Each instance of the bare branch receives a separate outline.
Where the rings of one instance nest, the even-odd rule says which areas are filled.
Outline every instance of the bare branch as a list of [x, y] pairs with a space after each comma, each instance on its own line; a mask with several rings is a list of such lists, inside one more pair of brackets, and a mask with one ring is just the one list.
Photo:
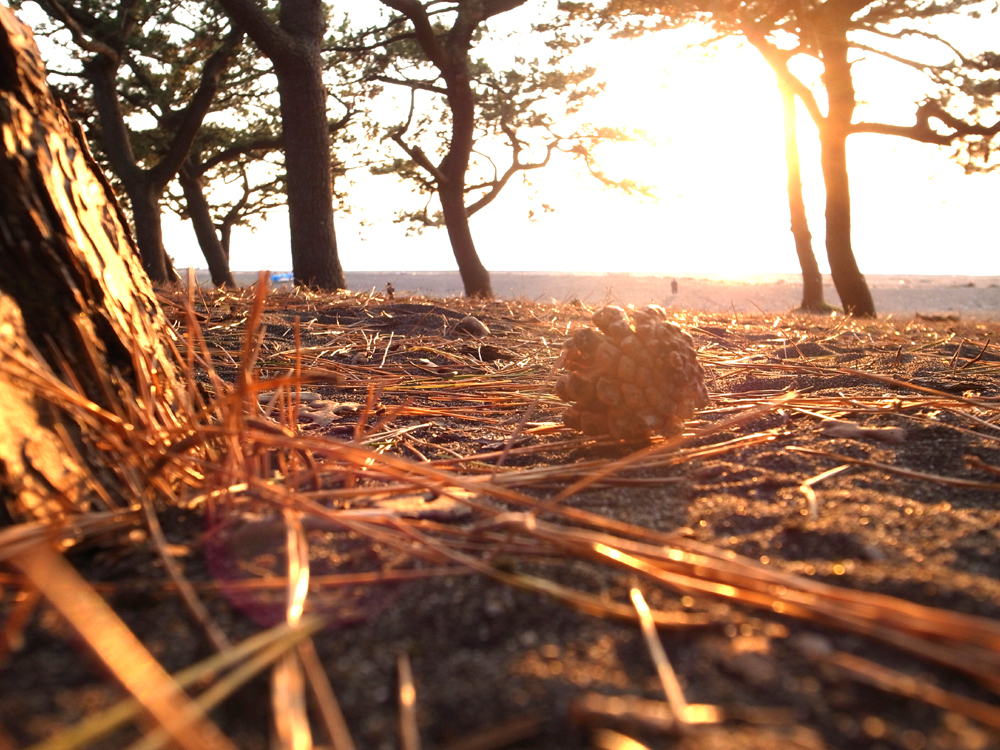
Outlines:
[[401, 13], [409, 19], [414, 28], [414, 35], [432, 63], [439, 68], [448, 64], [447, 56], [438, 39], [431, 24], [427, 11], [421, 3], [416, 0], [380, 0], [383, 4]]
[[890, 32], [873, 27], [867, 27], [860, 30], [888, 39], [902, 40], [908, 37], [918, 37], [941, 44], [953, 53], [963, 63], [968, 61], [960, 50], [951, 43], [936, 34], [916, 29], [905, 29], [898, 32]]
[[798, 50], [782, 50], [768, 40], [762, 31], [752, 24], [740, 27], [744, 36], [760, 53], [776, 75], [782, 85], [786, 87], [796, 95], [803, 103], [811, 118], [818, 127], [822, 126], [826, 119], [821, 110], [811, 89], [789, 70], [788, 61], [796, 54]]
[[447, 90], [442, 87], [434, 85], [433, 82], [416, 80], [402, 80], [383, 75], [376, 75], [371, 77], [371, 80], [375, 80], [381, 82], [405, 87], [416, 90], [423, 90], [432, 92], [443, 96], [447, 96]]
[[946, 66], [932, 66], [893, 54], [887, 51], [874, 48], [862, 44], [852, 43], [852, 48], [873, 54], [911, 68], [920, 72], [931, 71], [937, 76]]
[[513, 162], [499, 179], [487, 184], [491, 190], [467, 207], [467, 212], [470, 217], [486, 206], [492, 203], [513, 176], [521, 172], [544, 168], [549, 162], [552, 154], [560, 141], [554, 140], [547, 145], [545, 158], [540, 162], [527, 163]]
[[[851, 129], [851, 133], [870, 133], [903, 136], [921, 142], [942, 145], [950, 145], [965, 137], [972, 136], [986, 138], [1000, 133], [1000, 118], [991, 127], [967, 122], [948, 113], [939, 102], [931, 100], [923, 103], [918, 107], [915, 117], [915, 124], [910, 126], [896, 126], [879, 123], [855, 123]], [[930, 121], [936, 119], [952, 132], [940, 133], [931, 128]]]

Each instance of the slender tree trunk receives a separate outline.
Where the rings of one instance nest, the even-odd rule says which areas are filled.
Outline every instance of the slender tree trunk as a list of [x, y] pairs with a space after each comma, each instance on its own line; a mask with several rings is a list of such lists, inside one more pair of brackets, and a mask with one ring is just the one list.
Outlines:
[[314, 60], [273, 60], [277, 74], [283, 138], [293, 271], [296, 284], [327, 289], [346, 289], [346, 281], [338, 256], [334, 225], [330, 138], [326, 107], [327, 94], [322, 79], [322, 68], [317, 46]]
[[868, 285], [857, 264], [851, 243], [851, 209], [846, 142], [850, 129], [856, 104], [855, 92], [848, 56], [846, 32], [833, 30], [847, 27], [835, 20], [825, 24], [820, 39], [824, 68], [823, 79], [829, 102], [827, 118], [820, 128], [821, 161], [826, 193], [826, 246], [832, 277], [846, 313], [864, 317], [876, 317], [876, 311]]
[[231, 246], [232, 232], [236, 222], [236, 217], [227, 215], [217, 226], [221, 246], [224, 253], [227, 265], [229, 264], [231, 255]]
[[827, 196], [826, 201], [826, 238], [827, 254], [833, 280], [845, 311], [849, 314], [862, 317], [876, 317], [874, 303], [866, 281], [857, 264], [851, 244], [851, 213], [849, 183], [846, 160], [846, 136], [826, 134], [821, 139], [822, 165]]
[[465, 180], [474, 143], [475, 121], [475, 106], [469, 72], [468, 49], [460, 47], [449, 50], [452, 64], [446, 67], [447, 95], [452, 117], [452, 133], [448, 151], [438, 169], [444, 179], [439, 181], [438, 188], [445, 224], [462, 279], [466, 296], [488, 298], [493, 296], [489, 273], [479, 258], [472, 235], [465, 199]]
[[782, 97], [784, 120], [784, 135], [787, 172], [787, 189], [791, 229], [803, 279], [802, 310], [822, 311], [827, 308], [824, 298], [822, 276], [812, 246], [812, 236], [808, 225], [803, 196], [800, 162], [797, 142], [796, 97], [789, 87], [784, 85], [779, 76], [778, 85]]
[[221, 242], [212, 218], [209, 205], [204, 195], [201, 181], [189, 160], [181, 168], [178, 175], [191, 223], [209, 268], [213, 284], [217, 287], [236, 287], [230, 269], [228, 256]]
[[476, 250], [466, 210], [464, 185], [449, 184], [447, 187], [439, 186], [439, 198], [441, 202], [446, 227], [463, 283], [466, 297], [492, 298], [493, 294], [489, 273], [482, 263]]
[[272, 15], [254, 0], [220, 0], [220, 4], [237, 24], [241, 26], [273, 64], [278, 83], [294, 277], [297, 284], [329, 289], [345, 289], [346, 283], [339, 259], [334, 228], [332, 172], [332, 157], [326, 106], [327, 92], [323, 80], [322, 48], [326, 26], [326, 4], [321, 0], [279, 0], [277, 25]]
[[439, 71], [445, 83], [446, 95], [452, 121], [451, 136], [447, 153], [436, 168], [420, 150], [406, 147], [400, 137], [399, 142], [420, 165], [435, 178], [445, 223], [467, 297], [493, 297], [489, 273], [483, 265], [476, 250], [469, 223], [469, 212], [465, 204], [466, 175], [475, 141], [474, 137], [476, 121], [475, 99], [471, 83], [471, 65], [469, 53], [474, 38], [481, 24], [494, 16], [524, 4], [526, 0], [493, 0], [459, 3], [454, 25], [444, 34], [436, 27], [428, 11], [429, 5], [411, 0], [380, 0], [383, 4], [404, 14], [413, 24], [415, 38], [428, 58]]
[[117, 62], [103, 55], [97, 54], [84, 67], [85, 74], [92, 87], [95, 110], [101, 123], [103, 147], [114, 170], [120, 179], [131, 208], [133, 229], [145, 272], [154, 283], [171, 283], [178, 280], [170, 276], [162, 239], [161, 217], [158, 202], [159, 196], [153, 193], [154, 189], [148, 174], [138, 166], [130, 141], [117, 93]]
[[252, 192], [244, 172], [244, 188], [243, 195], [227, 212], [216, 226], [227, 264], [230, 262], [231, 254], [230, 255], [232, 233], [234, 228], [240, 219], [245, 208], [249, 202]]
[[144, 269], [153, 283], [175, 283], [179, 280], [169, 263], [163, 243], [161, 216], [159, 200], [160, 195], [150, 183], [149, 177], [141, 172], [133, 175], [128, 181], [123, 180], [131, 208], [133, 227]]

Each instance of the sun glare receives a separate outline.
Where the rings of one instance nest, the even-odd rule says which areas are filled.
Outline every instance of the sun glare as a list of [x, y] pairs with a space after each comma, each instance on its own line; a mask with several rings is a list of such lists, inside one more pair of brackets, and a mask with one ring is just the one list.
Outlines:
[[[631, 143], [605, 145], [596, 149], [600, 164], [612, 179], [629, 178], [651, 187], [658, 200], [641, 202], [587, 185], [587, 177], [554, 170], [536, 179], [536, 194], [545, 195], [556, 210], [530, 232], [521, 234], [525, 253], [511, 253], [509, 244], [490, 259], [492, 248], [483, 246], [488, 266], [515, 270], [522, 266], [556, 271], [567, 266], [559, 248], [572, 247], [571, 267], [579, 272], [608, 270], [656, 273], [712, 272], [733, 275], [799, 271], [789, 227], [781, 101], [772, 72], [754, 48], [730, 38], [706, 53], [669, 33], [643, 39], [605, 43], [605, 49], [594, 49], [608, 91], [584, 113], [591, 122], [637, 130], [641, 136]], [[986, 183], [996, 183], [996, 177], [966, 178], [940, 148], [885, 136], [857, 135], [849, 141], [856, 255], [866, 273], [996, 273], [995, 242], [955, 215], [988, 215]], [[923, 92], [924, 78], [909, 71], [895, 77], [889, 65], [867, 59], [858, 64], [859, 118], [907, 125]], [[823, 210], [824, 196], [816, 128], [801, 105], [798, 109], [798, 138], [806, 201], [815, 254], [826, 271]], [[821, 109], [825, 106], [815, 61], [800, 61], [795, 72], [814, 86]], [[955, 254], [945, 261], [941, 247]]]
[[[601, 189], [589, 176], [566, 169], [531, 177], [538, 195], [545, 195], [555, 211], [523, 238], [531, 250], [516, 258], [506, 249], [501, 264], [523, 262], [557, 271], [566, 263], [551, 251], [541, 253], [529, 236], [546, 238], [540, 244], [546, 249], [560, 246], [558, 239], [575, 233], [572, 227], [586, 227], [587, 236], [574, 244], [573, 269], [580, 271], [609, 270], [666, 273], [723, 268], [725, 273], [744, 274], [774, 267], [775, 235], [787, 231], [781, 104], [771, 71], [755, 52], [727, 42], [710, 56], [665, 43], [665, 37], [611, 42], [592, 52], [602, 60], [598, 74], [607, 81], [607, 91], [581, 114], [595, 125], [620, 127], [635, 134], [633, 142], [601, 145], [594, 152], [602, 169], [614, 180], [629, 179], [650, 187], [657, 200], [641, 200]], [[706, 262], [709, 251], [719, 260]]]

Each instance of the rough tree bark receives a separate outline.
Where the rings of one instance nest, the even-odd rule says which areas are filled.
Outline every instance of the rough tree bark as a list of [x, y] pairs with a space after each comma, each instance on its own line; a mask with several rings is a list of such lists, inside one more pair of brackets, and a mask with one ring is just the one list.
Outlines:
[[787, 173], [787, 190], [791, 230], [803, 278], [803, 289], [801, 306], [803, 310], [819, 312], [825, 311], [828, 307], [824, 299], [822, 276], [812, 246], [812, 239], [805, 208], [798, 147], [796, 116], [796, 95], [778, 76], [778, 86], [782, 97], [784, 121], [784, 136]]
[[[82, 429], [51, 403], [31, 384], [57, 375], [95, 403], [113, 411], [121, 395], [114, 384], [135, 385], [134, 354], [156, 363], [159, 397], [170, 403], [179, 392], [177, 370], [168, 344], [169, 328], [159, 308], [114, 195], [89, 152], [80, 130], [75, 127], [46, 86], [45, 69], [30, 32], [8, 9], [0, 6], [0, 261], [0, 497], [7, 512], [19, 519], [52, 520], [86, 505], [86, 476], [100, 470], [100, 456], [77, 442]], [[76, 443], [76, 450], [67, 450], [66, 440]], [[109, 484], [105, 490], [114, 496], [117, 488]]]
[[295, 284], [327, 289], [346, 289], [346, 282], [338, 255], [334, 228], [332, 166], [327, 107], [327, 93], [323, 80], [322, 44], [326, 25], [325, 6], [321, 0], [280, 0], [277, 25], [254, 0], [220, 0], [222, 6], [233, 21], [241, 26], [273, 64], [278, 85], [290, 228], [291, 252]]

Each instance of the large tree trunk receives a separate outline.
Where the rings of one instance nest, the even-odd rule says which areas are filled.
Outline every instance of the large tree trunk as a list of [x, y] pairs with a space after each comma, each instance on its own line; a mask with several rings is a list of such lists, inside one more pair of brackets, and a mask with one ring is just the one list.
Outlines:
[[347, 288], [337, 250], [333, 210], [332, 161], [326, 105], [327, 94], [323, 79], [322, 45], [326, 26], [325, 4], [320, 0], [280, 0], [278, 23], [254, 0], [219, 0], [233, 21], [242, 27], [274, 65], [278, 85], [290, 227], [290, 237], [294, 277], [297, 284], [327, 289]]
[[[873, 300], [866, 281], [857, 265], [851, 242], [851, 211], [846, 142], [850, 130], [856, 104], [856, 97], [848, 55], [848, 45], [844, 23], [837, 18], [830, 18], [821, 26], [820, 42], [824, 66], [823, 79], [828, 98], [828, 114], [820, 129], [821, 161], [826, 193], [826, 247], [833, 280], [845, 311], [856, 316], [875, 317], [876, 313]], [[838, 12], [835, 8], [827, 12], [832, 14]]]
[[317, 44], [315, 54], [306, 58], [273, 59], [277, 76], [283, 139], [293, 272], [296, 284], [327, 289], [346, 289], [346, 281], [338, 256], [334, 226], [330, 138], [326, 107], [326, 90], [322, 80], [322, 65]]
[[797, 144], [796, 97], [790, 88], [784, 84], [779, 75], [778, 86], [782, 97], [784, 121], [784, 133], [787, 174], [787, 190], [790, 219], [790, 226], [803, 278], [803, 290], [801, 308], [805, 310], [820, 312], [828, 309], [824, 299], [822, 276], [812, 246], [812, 239], [804, 204], [799, 153]]
[[[88, 474], [103, 471], [100, 454], [78, 442], [84, 429], [56, 405], [57, 376], [62, 376], [68, 387], [112, 413], [121, 407], [121, 387], [138, 391], [136, 362], [155, 363], [158, 398], [170, 405], [183, 395], [168, 340], [170, 331], [143, 270], [114, 195], [91, 157], [81, 133], [76, 130], [45, 84], [45, 69], [29, 32], [8, 9], [0, 7], [0, 122], [3, 150], [0, 154], [0, 321], [0, 369], [0, 494], [11, 517], [50, 521], [86, 504]], [[112, 475], [104, 488], [112, 499], [117, 494]], [[76, 444], [76, 450], [67, 450], [66, 439]]]
[[236, 287], [231, 273], [228, 255], [216, 230], [209, 205], [204, 195], [201, 180], [197, 175], [197, 169], [187, 160], [177, 175], [184, 194], [187, 211], [200, 246], [209, 268], [213, 284], [217, 287]]

